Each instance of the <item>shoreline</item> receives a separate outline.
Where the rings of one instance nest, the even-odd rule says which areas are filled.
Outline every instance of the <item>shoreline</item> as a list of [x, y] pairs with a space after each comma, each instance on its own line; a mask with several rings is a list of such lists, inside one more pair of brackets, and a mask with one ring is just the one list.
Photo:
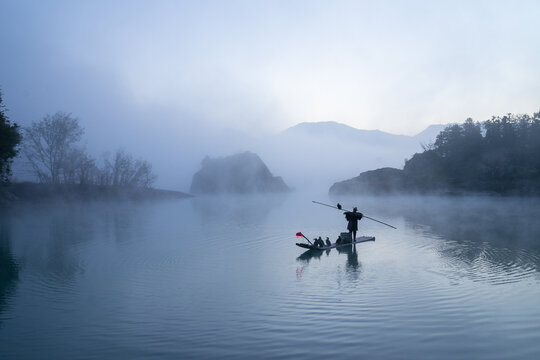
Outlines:
[[0, 204], [41, 201], [81, 201], [104, 200], [149, 200], [182, 199], [194, 197], [192, 195], [178, 191], [149, 188], [138, 188], [92, 185], [64, 184], [45, 184], [29, 182], [17, 182], [4, 185], [0, 187]]

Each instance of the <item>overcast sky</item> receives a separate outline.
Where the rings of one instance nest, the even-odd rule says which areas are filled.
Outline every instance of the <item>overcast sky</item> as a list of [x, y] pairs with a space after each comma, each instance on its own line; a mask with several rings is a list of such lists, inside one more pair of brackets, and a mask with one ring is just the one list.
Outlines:
[[181, 129], [194, 123], [251, 131], [263, 130], [278, 131], [302, 121], [339, 121], [361, 129], [379, 129], [393, 133], [415, 134], [430, 124], [460, 121], [471, 115], [476, 121], [507, 112], [530, 113], [540, 109], [540, 1], [391, 1], [152, 1], [0, 1], [0, 85], [12, 119], [23, 124], [58, 110], [72, 112], [88, 125], [108, 123], [153, 122], [158, 120]]

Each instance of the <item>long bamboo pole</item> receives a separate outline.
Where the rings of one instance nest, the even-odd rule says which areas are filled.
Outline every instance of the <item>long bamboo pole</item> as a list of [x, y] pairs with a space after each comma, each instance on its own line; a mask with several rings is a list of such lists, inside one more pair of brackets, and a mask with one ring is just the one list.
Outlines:
[[[332, 205], [326, 204], [320, 202], [314, 201], [312, 201], [313, 203], [329, 207], [340, 210], [346, 212], [350, 212], [350, 210], [343, 209], [339, 209], [338, 207]], [[379, 223], [383, 224], [392, 228], [397, 229], [397, 228], [391, 225], [386, 223], [370, 217], [365, 215], [363, 215], [363, 217]]]

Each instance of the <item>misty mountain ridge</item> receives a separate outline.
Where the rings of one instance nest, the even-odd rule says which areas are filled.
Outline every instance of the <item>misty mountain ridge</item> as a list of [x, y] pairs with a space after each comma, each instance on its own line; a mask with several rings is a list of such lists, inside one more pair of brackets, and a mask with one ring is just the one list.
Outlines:
[[329, 190], [330, 194], [403, 193], [472, 193], [518, 195], [540, 195], [540, 112], [531, 115], [523, 114], [514, 115], [510, 113], [502, 117], [496, 117], [480, 123], [469, 118], [463, 124], [455, 124], [444, 129], [433, 145], [414, 155], [406, 161], [403, 169], [386, 167], [364, 172], [358, 176], [347, 180], [336, 182]]
[[434, 142], [438, 134], [448, 126], [453, 125], [451, 124], [433, 124], [431, 125], [430, 125], [425, 129], [419, 133], [413, 136], [416, 140], [420, 142], [421, 144], [426, 145], [430, 144]]
[[252, 149], [262, 156], [270, 167], [288, 180], [292, 186], [297, 188], [316, 187], [327, 187], [336, 181], [355, 176], [364, 171], [384, 167], [402, 167], [405, 160], [414, 154], [423, 150], [423, 146], [434, 142], [439, 129], [443, 129], [446, 125], [432, 125], [415, 136], [399, 135], [392, 134], [379, 130], [361, 130], [338, 122], [329, 121], [325, 122], [303, 122], [286, 129], [258, 143]]
[[[300, 123], [273, 135], [257, 135], [233, 128], [219, 129], [205, 129], [196, 127], [187, 132], [176, 132], [168, 127], [157, 128], [151, 137], [144, 137], [134, 150], [154, 149], [140, 154], [145, 156], [152, 164], [158, 176], [156, 186], [160, 188], [176, 189], [184, 191], [189, 188], [194, 174], [200, 169], [200, 160], [208, 155], [213, 158], [242, 152], [247, 150], [258, 154], [272, 171], [284, 177], [289, 185], [295, 188], [316, 187], [326, 188], [336, 181], [357, 176], [360, 172], [381, 167], [402, 167], [405, 159], [422, 150], [422, 145], [434, 141], [437, 133], [437, 126], [443, 129], [444, 125], [432, 125], [416, 136], [396, 135], [377, 130], [360, 130], [341, 123], [329, 121], [314, 123]], [[29, 166], [21, 153], [14, 163], [13, 170], [15, 181], [35, 181]], [[151, 142], [156, 137], [163, 138], [159, 143]], [[174, 154], [174, 156], [156, 156], [160, 153]], [[100, 152], [94, 151], [97, 158]]]
[[413, 136], [394, 134], [389, 133], [379, 130], [368, 130], [360, 129], [341, 123], [333, 121], [326, 121], [324, 122], [303, 122], [288, 128], [281, 132], [281, 135], [289, 135], [320, 136], [339, 138], [342, 141], [349, 141], [349, 140], [374, 144], [380, 144], [381, 141], [386, 142], [390, 141], [407, 143], [412, 141], [421, 142], [433, 142], [440, 131], [441, 131], [448, 125], [438, 124], [429, 125], [426, 129]]

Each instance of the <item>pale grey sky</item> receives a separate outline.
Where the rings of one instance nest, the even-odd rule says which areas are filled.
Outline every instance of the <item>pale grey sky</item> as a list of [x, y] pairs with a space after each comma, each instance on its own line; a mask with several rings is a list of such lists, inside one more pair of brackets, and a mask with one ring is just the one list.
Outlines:
[[302, 121], [339, 121], [358, 128], [379, 129], [393, 133], [415, 134], [430, 124], [460, 121], [470, 116], [479, 121], [505, 112], [530, 113], [540, 108], [540, 27], [537, 22], [540, 11], [540, 1], [192, 1], [10, 1], [0, 0], [0, 37], [2, 53], [0, 60], [0, 84], [14, 120], [24, 123], [56, 110], [70, 111], [90, 123], [153, 122], [147, 115], [158, 112], [164, 121], [180, 130], [194, 122], [247, 131], [278, 131]]

